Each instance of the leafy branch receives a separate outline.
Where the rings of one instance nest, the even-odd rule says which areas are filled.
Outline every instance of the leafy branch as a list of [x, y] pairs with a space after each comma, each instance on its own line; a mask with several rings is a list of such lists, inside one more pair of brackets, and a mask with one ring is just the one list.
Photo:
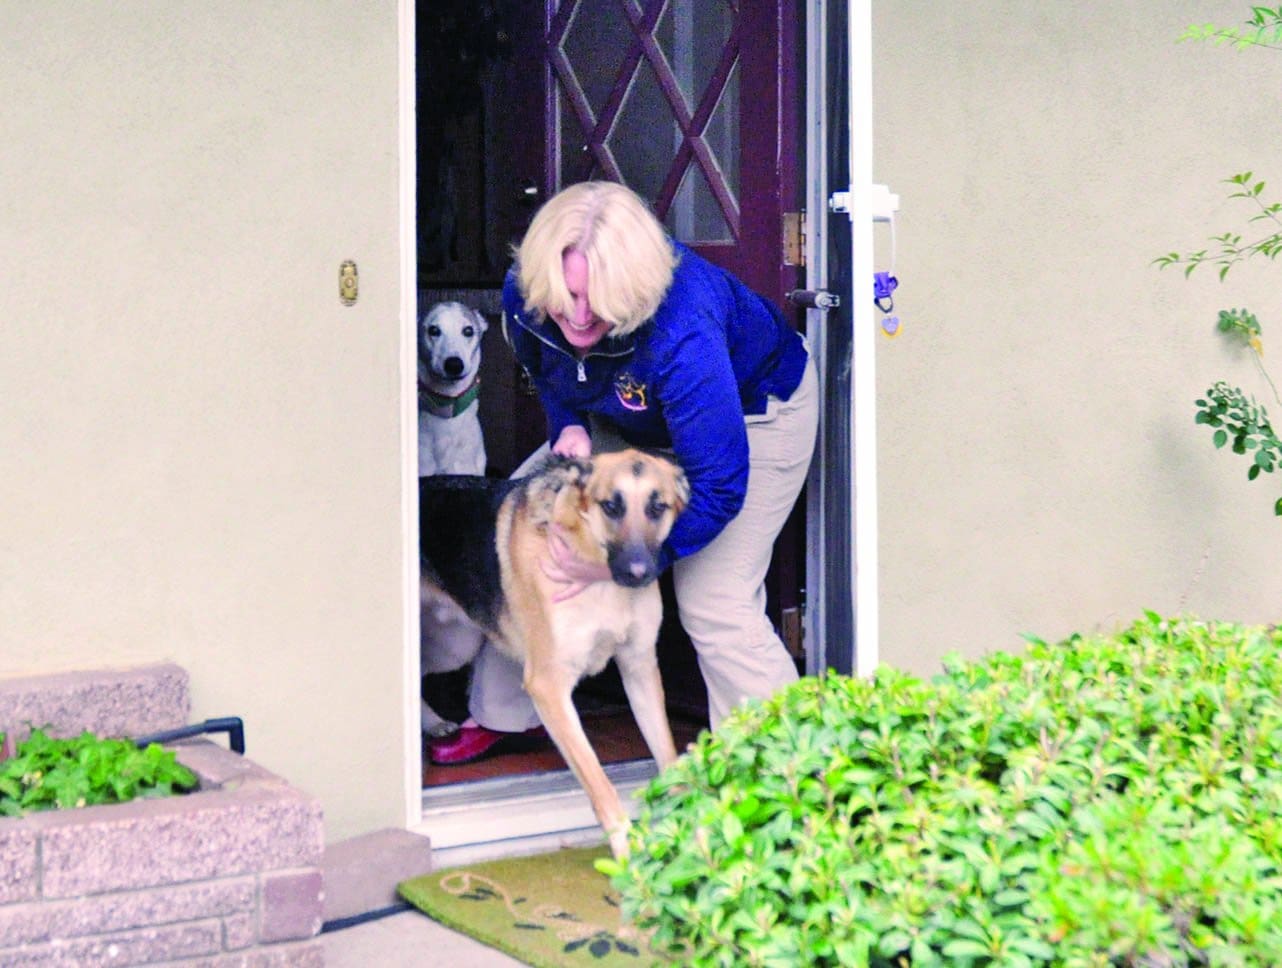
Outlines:
[[1246, 171], [1222, 180], [1227, 184], [1237, 186], [1239, 190], [1229, 193], [1228, 199], [1247, 199], [1259, 209], [1247, 219], [1252, 223], [1263, 221], [1274, 223], [1277, 229], [1257, 240], [1244, 244], [1242, 235], [1232, 231], [1209, 237], [1209, 241], [1218, 245], [1218, 250], [1204, 249], [1182, 255], [1174, 251], [1155, 258], [1152, 263], [1163, 269], [1175, 265], [1183, 265], [1186, 278], [1201, 265], [1208, 262], [1219, 266], [1219, 279], [1223, 280], [1233, 265], [1257, 255], [1273, 260], [1282, 252], [1282, 202], [1267, 202], [1261, 197], [1267, 184], [1263, 181], [1253, 181], [1253, 172]]
[[[1266, 409], [1237, 387], [1231, 387], [1224, 381], [1217, 381], [1207, 392], [1206, 397], [1196, 400], [1195, 423], [1208, 425], [1214, 430], [1213, 443], [1218, 450], [1231, 442], [1232, 452], [1245, 456], [1252, 451], [1252, 463], [1248, 470], [1248, 480], [1254, 480], [1262, 473], [1272, 473], [1276, 467], [1282, 466], [1282, 442], [1272, 427]], [[1219, 332], [1250, 347], [1253, 361], [1281, 405], [1282, 399], [1275, 384], [1262, 363], [1261, 327], [1255, 315], [1246, 309], [1220, 310], [1217, 325]], [[1282, 497], [1274, 503], [1274, 514], [1282, 517]]]
[[[1230, 442], [1232, 451], [1245, 457], [1251, 451], [1252, 462], [1248, 470], [1248, 480], [1254, 480], [1262, 473], [1272, 473], [1282, 462], [1282, 444], [1271, 425], [1266, 410], [1252, 398], [1248, 398], [1240, 388], [1230, 386], [1223, 381], [1217, 381], [1207, 392], [1207, 396], [1196, 401], [1198, 409], [1194, 423], [1205, 424], [1214, 429], [1213, 442], [1217, 449]], [[1282, 517], [1282, 497], [1274, 505], [1274, 514]]]
[[1178, 39], [1210, 43], [1216, 46], [1230, 45], [1239, 50], [1251, 47], [1262, 47], [1282, 50], [1282, 7], [1275, 9], [1253, 5], [1251, 18], [1241, 27], [1221, 27], [1210, 23], [1189, 26], [1184, 34]]
[[1260, 325], [1255, 315], [1244, 308], [1237, 310], [1220, 310], [1216, 328], [1230, 338], [1236, 338], [1251, 348], [1254, 352], [1252, 358], [1260, 374], [1268, 384], [1275, 399], [1282, 405], [1282, 397], [1262, 362], [1263, 350]]
[[[1232, 450], [1242, 456], [1253, 450], [1248, 476], [1251, 480], [1282, 465], [1282, 443], [1274, 431], [1264, 408], [1238, 388], [1218, 380], [1197, 403], [1195, 422], [1213, 428], [1213, 441], [1217, 449], [1232, 441]], [[1223, 180], [1235, 188], [1227, 197], [1249, 201], [1256, 210], [1247, 218], [1248, 223], [1266, 223], [1266, 234], [1246, 243], [1241, 233], [1229, 231], [1208, 238], [1213, 246], [1184, 254], [1173, 251], [1152, 260], [1160, 269], [1182, 265], [1185, 279], [1206, 262], [1217, 266], [1221, 282], [1235, 264], [1259, 256], [1274, 261], [1282, 250], [1282, 203], [1264, 199], [1265, 182], [1246, 170]], [[1282, 7], [1252, 6], [1252, 16], [1240, 27], [1220, 27], [1210, 23], [1188, 27], [1179, 40], [1208, 42], [1215, 46], [1230, 45], [1239, 50], [1256, 47], [1282, 51]], [[1263, 364], [1260, 324], [1253, 313], [1243, 310], [1220, 310], [1217, 327], [1222, 334], [1246, 344], [1253, 352], [1252, 359], [1280, 405], [1282, 398]], [[1274, 514], [1282, 517], [1282, 497], [1274, 503]]]

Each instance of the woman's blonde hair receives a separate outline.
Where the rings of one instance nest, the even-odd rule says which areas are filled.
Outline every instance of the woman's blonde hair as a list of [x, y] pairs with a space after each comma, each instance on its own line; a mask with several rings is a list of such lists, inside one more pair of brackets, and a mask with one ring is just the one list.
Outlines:
[[588, 300], [594, 314], [611, 325], [610, 334], [618, 336], [629, 334], [654, 315], [671, 284], [677, 257], [662, 226], [641, 199], [629, 189], [614, 182], [594, 181], [571, 185], [549, 199], [535, 216], [516, 253], [519, 283], [526, 309], [542, 318], [550, 313], [571, 314], [574, 305], [563, 274], [563, 255], [573, 249], [585, 255], [588, 267]]

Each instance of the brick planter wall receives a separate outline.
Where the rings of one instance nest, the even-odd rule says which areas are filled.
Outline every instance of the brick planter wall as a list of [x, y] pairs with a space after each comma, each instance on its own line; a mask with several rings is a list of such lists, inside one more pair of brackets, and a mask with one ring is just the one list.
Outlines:
[[[319, 803], [251, 761], [207, 740], [174, 744], [179, 759], [200, 777], [200, 790], [187, 795], [0, 819], [0, 966], [200, 965], [215, 968], [323, 965], [323, 955], [317, 935], [322, 923], [322, 823]], [[93, 673], [100, 686], [70, 691], [77, 696], [107, 697], [105, 703], [73, 710], [63, 698], [31, 690], [32, 681], [0, 683], [0, 729], [26, 731], [13, 720], [13, 695], [22, 696], [23, 708], [60, 709], [58, 718], [27, 716], [20, 722], [51, 726], [60, 735], [74, 735], [103, 717], [105, 708], [122, 710], [120, 690], [101, 686], [104, 677], [126, 684], [131, 700], [148, 695], [146, 674]], [[174, 666], [159, 666], [151, 680], [179, 720], [162, 722], [144, 713], [143, 728], [112, 712], [123, 727], [105, 732], [132, 735], [184, 724], [188, 710], [185, 673], [174, 679]], [[69, 677], [46, 677], [62, 689]]]

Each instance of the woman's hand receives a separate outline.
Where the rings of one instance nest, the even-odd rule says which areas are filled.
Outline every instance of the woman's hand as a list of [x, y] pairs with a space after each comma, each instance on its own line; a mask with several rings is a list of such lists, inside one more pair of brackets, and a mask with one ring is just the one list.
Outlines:
[[591, 442], [589, 434], [583, 426], [577, 425], [568, 425], [562, 431], [551, 449], [554, 454], [568, 458], [585, 459], [591, 456]]
[[579, 557], [573, 550], [559, 525], [553, 524], [549, 528], [547, 538], [549, 557], [540, 559], [540, 567], [548, 579], [567, 586], [553, 596], [553, 602], [561, 602], [576, 596], [595, 582], [613, 580], [607, 564], [589, 562]]

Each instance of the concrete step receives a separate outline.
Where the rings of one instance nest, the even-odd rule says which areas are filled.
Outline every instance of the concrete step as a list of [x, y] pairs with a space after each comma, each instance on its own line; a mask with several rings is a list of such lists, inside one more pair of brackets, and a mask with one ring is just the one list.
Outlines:
[[325, 884], [324, 919], [327, 924], [382, 910], [400, 903], [395, 887], [400, 881], [430, 872], [433, 867], [431, 844], [428, 837], [402, 829], [387, 828], [327, 845], [321, 861]]

